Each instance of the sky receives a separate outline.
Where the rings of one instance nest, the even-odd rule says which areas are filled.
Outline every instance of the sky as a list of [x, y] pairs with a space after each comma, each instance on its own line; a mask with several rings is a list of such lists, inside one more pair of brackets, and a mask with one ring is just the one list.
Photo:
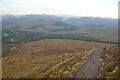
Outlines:
[[20, 15], [37, 14], [45, 14], [52, 15], [67, 16], [84, 17], [98, 17], [113, 18], [117, 18], [118, 16], [118, 1], [120, 0], [2, 0], [0, 1], [2, 12], [3, 15], [7, 14], [12, 15]]

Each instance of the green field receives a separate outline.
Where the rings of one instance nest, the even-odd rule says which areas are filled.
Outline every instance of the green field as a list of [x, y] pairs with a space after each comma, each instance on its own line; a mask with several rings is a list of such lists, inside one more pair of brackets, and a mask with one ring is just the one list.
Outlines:
[[34, 41], [46, 39], [65, 39], [80, 40], [85, 41], [96, 42], [105, 43], [109, 43], [116, 44], [116, 42], [109, 41], [105, 41], [101, 39], [92, 37], [87, 34], [83, 33], [47, 33], [35, 32], [27, 31], [13, 30], [3, 30], [3, 43], [17, 43], [15, 44], [29, 42]]

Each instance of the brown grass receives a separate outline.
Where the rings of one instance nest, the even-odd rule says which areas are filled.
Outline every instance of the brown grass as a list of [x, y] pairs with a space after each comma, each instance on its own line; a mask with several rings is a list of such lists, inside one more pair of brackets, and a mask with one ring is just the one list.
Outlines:
[[47, 55], [51, 54], [49, 55], [54, 54], [61, 54], [70, 53], [81, 52], [88, 51], [94, 48], [97, 48], [95, 49], [100, 48], [98, 49], [106, 47], [111, 45], [112, 44], [107, 44], [94, 42], [90, 42], [77, 40], [73, 40], [61, 39], [43, 39], [45, 40], [41, 40], [27, 43], [18, 45], [17, 46], [13, 46], [9, 48], [10, 47], [5, 46], [5, 48], [3, 48], [4, 52], [3, 50], [3, 54], [6, 49], [6, 51], [8, 50], [11, 48], [10, 52], [9, 50], [9, 56], [11, 53], [12, 55], [17, 54], [23, 54], [30, 53], [34, 54], [34, 53], [38, 54], [36, 53], [41, 54]]
[[111, 46], [113, 47], [103, 48], [105, 49], [101, 52], [104, 54], [101, 55], [104, 60], [103, 66], [100, 72], [98, 77], [101, 78], [118, 78], [119, 77], [120, 79], [120, 74], [118, 72], [118, 62], [120, 58], [119, 55], [118, 50], [118, 46]]
[[98, 49], [105, 47], [110, 46], [110, 44], [106, 44], [93, 42], [79, 41], [75, 40], [57, 39], [47, 39], [43, 40], [32, 42], [27, 43], [19, 45], [17, 48], [12, 50], [10, 54], [14, 54], [14, 55], [3, 58], [3, 66], [2, 64], [3, 70], [3, 78], [21, 78], [19, 77], [28, 78], [62, 78], [70, 76], [73, 71], [79, 66], [83, 64], [87, 57], [91, 52], [91, 51], [100, 48]]

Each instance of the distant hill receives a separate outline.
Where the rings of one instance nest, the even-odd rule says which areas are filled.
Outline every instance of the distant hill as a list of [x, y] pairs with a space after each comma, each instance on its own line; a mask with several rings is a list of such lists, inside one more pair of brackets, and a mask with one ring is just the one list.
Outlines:
[[23, 30], [34, 31], [49, 32], [70, 32], [83, 30], [85, 27], [85, 31], [87, 28], [88, 30], [92, 28], [92, 29], [97, 28], [97, 29], [101, 28], [103, 29], [110, 26], [113, 28], [117, 26], [117, 19], [100, 18], [96, 17], [77, 17], [79, 18], [73, 17], [65, 17], [50, 15], [25, 15], [19, 16], [7, 15], [5, 16], [4, 14], [3, 19], [3, 29], [12, 29]]

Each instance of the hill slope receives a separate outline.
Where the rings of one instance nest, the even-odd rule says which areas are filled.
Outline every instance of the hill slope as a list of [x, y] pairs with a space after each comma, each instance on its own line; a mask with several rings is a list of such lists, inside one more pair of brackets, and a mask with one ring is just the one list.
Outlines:
[[3, 78], [40, 78], [61, 78], [66, 77], [71, 75], [71, 74], [77, 67], [82, 65], [85, 61], [88, 55], [94, 50], [98, 48], [102, 48], [106, 46], [106, 47], [111, 45], [109, 44], [100, 43], [92, 42], [80, 41], [76, 40], [56, 39], [47, 39], [43, 40], [32, 42], [27, 43], [19, 45], [18, 47], [14, 47], [10, 48], [11, 52], [6, 56], [8, 57], [4, 57], [2, 63], [3, 61], [3, 66], [2, 64], [3, 70]]
[[113, 47], [104, 48], [103, 52], [102, 50], [102, 55], [101, 55], [104, 60], [103, 66], [100, 72], [98, 77], [101, 78], [120, 78], [119, 69], [118, 71], [120, 56], [119, 55], [118, 46], [111, 46]]

